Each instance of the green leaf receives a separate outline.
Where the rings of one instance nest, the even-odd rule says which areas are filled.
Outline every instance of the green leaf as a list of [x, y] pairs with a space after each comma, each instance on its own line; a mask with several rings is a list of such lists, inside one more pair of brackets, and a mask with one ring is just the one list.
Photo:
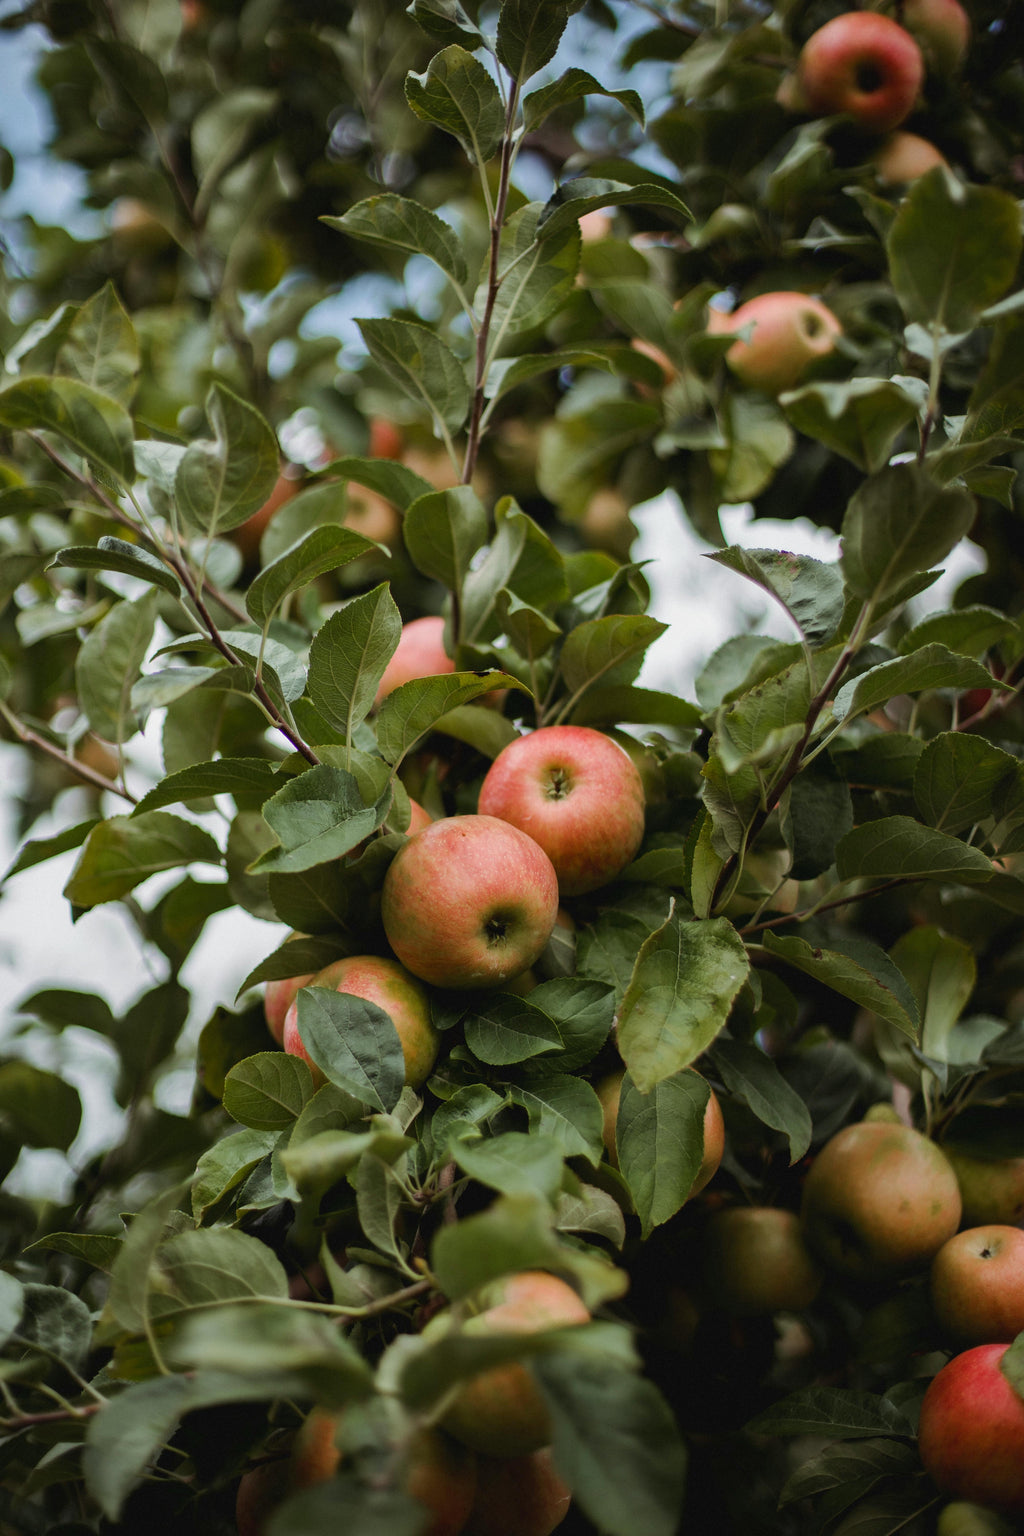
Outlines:
[[77, 1089], [56, 1074], [22, 1060], [11, 1059], [0, 1063], [0, 1122], [27, 1147], [54, 1148], [67, 1152], [76, 1137], [81, 1123], [82, 1107]]
[[428, 257], [458, 286], [466, 283], [468, 271], [461, 242], [455, 230], [436, 214], [416, 201], [394, 194], [382, 194], [356, 203], [341, 217], [322, 216], [322, 222], [346, 235], [378, 245]]
[[[322, 472], [326, 475], [336, 475], [347, 481], [352, 481], [377, 492], [404, 512], [420, 496], [431, 492], [434, 488], [431, 482], [400, 462], [384, 459], [347, 456], [330, 462]], [[313, 488], [318, 491], [337, 491], [337, 485], [326, 484]], [[301, 498], [295, 498], [296, 503], [311, 495], [313, 491], [302, 493]]]
[[704, 1117], [711, 1092], [707, 1083], [696, 1071], [682, 1070], [660, 1080], [646, 1093], [640, 1092], [628, 1071], [623, 1078], [616, 1127], [616, 1148], [621, 1172], [626, 1181], [645, 1237], [681, 1210], [690, 1193], [704, 1155]]
[[503, 229], [499, 257], [500, 285], [492, 311], [491, 332], [496, 348], [507, 337], [540, 326], [558, 310], [574, 287], [579, 266], [581, 241], [575, 220], [550, 230], [539, 228], [544, 206], [536, 202], [526, 205], [511, 216]]
[[486, 45], [486, 38], [458, 0], [412, 0], [406, 11], [425, 32], [445, 44], [457, 42], [472, 50]]
[[955, 652], [977, 658], [981, 657], [992, 647], [1012, 633], [1013, 626], [1006, 616], [995, 609], [978, 604], [949, 612], [931, 615], [914, 626], [900, 638], [898, 648], [901, 654], [907, 654], [927, 644], [938, 642]]
[[824, 1436], [831, 1440], [843, 1440], [881, 1436], [910, 1437], [911, 1427], [902, 1412], [886, 1399], [867, 1392], [816, 1386], [794, 1393], [760, 1413], [745, 1426], [747, 1432], [772, 1436]]
[[797, 880], [813, 879], [827, 871], [834, 861], [836, 843], [853, 826], [853, 803], [850, 789], [828, 757], [823, 754], [802, 769], [790, 785], [783, 804], [782, 831], [792, 855], [790, 877]]
[[499, 15], [496, 50], [497, 58], [520, 84], [538, 72], [554, 56], [571, 13], [579, 9], [581, 0], [504, 0]]
[[315, 527], [302, 539], [260, 571], [246, 592], [246, 608], [253, 622], [266, 627], [286, 597], [306, 586], [318, 576], [337, 569], [378, 546], [349, 528], [334, 526]]
[[966, 184], [942, 166], [917, 179], [900, 202], [887, 244], [891, 279], [908, 321], [936, 325], [953, 334], [972, 330], [982, 310], [999, 299], [1014, 280], [1023, 245], [1018, 204], [1010, 194], [995, 187]]
[[790, 1164], [795, 1164], [804, 1156], [810, 1145], [813, 1129], [811, 1115], [804, 1101], [783, 1076], [775, 1062], [755, 1045], [720, 1037], [711, 1048], [711, 1059], [730, 1096], [738, 1098], [764, 1124], [786, 1136], [790, 1145]]
[[[611, 1030], [614, 1016], [615, 999], [612, 987], [600, 981], [584, 979], [578, 976], [558, 976], [543, 982], [533, 989], [530, 999], [534, 1006], [543, 1010], [557, 1025], [562, 1038], [562, 1049], [556, 1062], [559, 1071], [574, 1071], [590, 1062], [605, 1042]], [[551, 1064], [542, 1061], [537, 1064], [538, 1073], [547, 1075]]]
[[109, 280], [101, 290], [86, 301], [76, 315], [58, 352], [54, 371], [61, 375], [77, 379], [87, 386], [116, 400], [126, 411], [131, 409], [140, 364], [139, 347], [133, 325], [112, 284]]
[[842, 577], [838, 568], [809, 557], [784, 551], [753, 549], [731, 546], [724, 550], [711, 552], [707, 557], [747, 578], [775, 598], [811, 645], [822, 645], [833, 637], [842, 619], [845, 602]]
[[93, 1417], [88, 1427], [83, 1462], [86, 1487], [109, 1520], [118, 1522], [126, 1498], [165, 1443], [171, 1438], [185, 1407], [189, 1392], [189, 1383], [184, 1377], [170, 1375], [128, 1386], [119, 1396], [108, 1401], [103, 1411]]
[[400, 1038], [391, 1017], [380, 1007], [362, 998], [317, 986], [303, 988], [298, 995], [298, 1024], [300, 1039], [327, 1080], [381, 1113], [389, 1113], [399, 1101], [405, 1081], [405, 1066]]
[[531, 1268], [560, 1268], [560, 1249], [553, 1230], [553, 1213], [548, 1202], [538, 1194], [500, 1197], [484, 1212], [463, 1218], [438, 1230], [431, 1246], [430, 1267], [443, 1294], [454, 1302], [504, 1275]]
[[373, 806], [366, 806], [356, 779], [347, 771], [321, 764], [288, 781], [263, 807], [264, 818], [278, 840], [278, 845], [261, 854], [250, 867], [251, 872], [276, 875], [300, 873], [351, 851], [383, 822], [391, 796]]
[[15, 875], [70, 850], [80, 847], [92, 829], [99, 824], [100, 818], [92, 817], [75, 824], [51, 837], [31, 839], [24, 843], [15, 858], [0, 879], [0, 886]]
[[282, 786], [282, 777], [270, 760], [263, 758], [220, 758], [190, 766], [169, 774], [140, 800], [132, 815], [136, 817], [166, 805], [211, 797], [220, 794], [233, 795], [248, 806], [261, 804]]
[[482, 644], [498, 634], [512, 598], [543, 612], [568, 599], [569, 594], [564, 557], [546, 533], [509, 498], [504, 498], [495, 509], [495, 534], [485, 559], [466, 576], [463, 591], [463, 633], [457, 638], [471, 644]]
[[607, 355], [596, 348], [576, 347], [552, 352], [522, 355], [515, 357], [497, 359], [488, 369], [484, 393], [489, 400], [500, 398], [517, 386], [550, 372], [559, 372], [568, 368], [599, 368], [608, 371], [612, 365]]
[[537, 233], [546, 239], [577, 223], [580, 217], [589, 212], [608, 207], [630, 204], [639, 204], [668, 208], [683, 218], [690, 218], [689, 210], [679, 197], [667, 187], [653, 182], [626, 183], [612, 180], [579, 176], [561, 183], [544, 208]]
[[237, 1229], [220, 1227], [176, 1232], [160, 1245], [151, 1264], [149, 1302], [154, 1320], [167, 1319], [235, 1299], [263, 1297], [283, 1299], [288, 1295], [287, 1275], [279, 1259], [267, 1245], [255, 1237]]
[[645, 112], [641, 97], [636, 90], [612, 90], [604, 86], [585, 70], [575, 67], [567, 70], [553, 82], [527, 95], [523, 102], [524, 129], [528, 133], [533, 131], [553, 112], [590, 95], [598, 95], [615, 99], [642, 129], [645, 125]]
[[977, 980], [977, 968], [973, 951], [965, 942], [944, 933], [934, 925], [924, 924], [902, 936], [891, 949], [890, 956], [903, 973], [914, 993], [921, 1019], [921, 1049], [927, 1057], [940, 1061], [952, 1060], [950, 1035], [972, 994]]
[[931, 826], [954, 835], [992, 816], [997, 794], [1008, 789], [1019, 774], [1019, 760], [983, 738], [958, 732], [943, 732], [927, 743], [918, 761], [914, 777], [914, 798], [921, 815]]
[[378, 686], [401, 635], [402, 617], [385, 582], [369, 592], [350, 601], [328, 619], [315, 636], [311, 645], [307, 685], [310, 698], [325, 721], [349, 739], [373, 707]]
[[547, 1075], [537, 1075], [509, 1088], [511, 1100], [528, 1112], [531, 1137], [538, 1135], [556, 1142], [563, 1158], [582, 1156], [594, 1165], [601, 1160], [603, 1113], [599, 1099], [590, 1084], [569, 1073], [560, 1072]]
[[519, 735], [512, 721], [494, 709], [485, 709], [469, 704], [450, 709], [435, 722], [433, 729], [438, 732], [470, 746], [492, 760]]
[[335, 1476], [323, 1482], [303, 1488], [273, 1510], [267, 1536], [329, 1536], [335, 1532], [358, 1532], [360, 1536], [423, 1536], [424, 1502], [397, 1487], [374, 1486], [353, 1477]]
[[306, 1311], [254, 1301], [245, 1304], [221, 1305], [198, 1312], [178, 1324], [174, 1344], [174, 1362], [228, 1373], [234, 1379], [236, 1399], [258, 1396], [315, 1398], [327, 1407], [339, 1407], [355, 1399], [364, 1398], [373, 1392], [373, 1374], [355, 1347], [340, 1332], [336, 1321]]
[[950, 651], [943, 645], [933, 643], [922, 647], [908, 656], [881, 663], [840, 688], [834, 700], [833, 712], [836, 719], [850, 721], [856, 716], [886, 703], [898, 693], [914, 694], [941, 688], [952, 688], [959, 691], [979, 687], [999, 687], [990, 672], [980, 663]]
[[142, 547], [111, 536], [102, 536], [96, 546], [78, 546], [62, 549], [54, 557], [48, 569], [56, 567], [110, 570], [135, 576], [178, 596], [181, 590], [179, 580], [168, 567]]
[[678, 1526], [686, 1472], [686, 1452], [671, 1410], [653, 1383], [609, 1360], [558, 1350], [538, 1355], [532, 1363], [552, 1417], [554, 1466], [572, 1487], [574, 1499], [606, 1536], [672, 1536]]
[[471, 486], [460, 486], [452, 489], [434, 492], [419, 498], [407, 509], [403, 524], [403, 539], [408, 556], [423, 575], [434, 578], [450, 591], [461, 592], [473, 557], [488, 540], [488, 519], [485, 507]]
[[434, 56], [424, 73], [410, 72], [406, 79], [406, 96], [410, 107], [421, 119], [436, 124], [457, 138], [473, 163], [481, 167], [496, 153], [505, 129], [505, 111], [496, 85], [484, 66], [459, 44], [453, 43]]
[[764, 935], [763, 943], [767, 950], [810, 977], [884, 1018], [902, 1033], [916, 1041], [920, 1022], [916, 1001], [902, 973], [883, 950], [868, 940], [849, 934], [840, 940], [833, 935], [830, 948], [811, 944], [799, 937], [781, 937], [769, 932]]
[[560, 669], [567, 688], [574, 700], [599, 681], [617, 685], [632, 682], [641, 668], [643, 654], [669, 627], [665, 624], [645, 614], [612, 615], [582, 622], [569, 632], [560, 655]]
[[223, 1137], [198, 1158], [191, 1189], [192, 1212], [197, 1223], [202, 1222], [207, 1213], [245, 1180], [271, 1152], [279, 1137], [276, 1131], [259, 1131], [246, 1128]]
[[408, 321], [393, 319], [360, 319], [357, 323], [368, 350], [376, 363], [420, 406], [424, 406], [451, 431], [457, 431], [465, 421], [471, 401], [471, 390], [466, 368], [442, 339], [424, 326]]
[[673, 909], [663, 925], [644, 940], [619, 1010], [618, 1046], [635, 1085], [643, 1094], [691, 1063], [705, 1050], [726, 1022], [733, 1001], [750, 969], [745, 949], [733, 926], [724, 918], [698, 922], [682, 919]]
[[308, 1064], [300, 1058], [280, 1051], [266, 1051], [247, 1058], [229, 1070], [225, 1080], [223, 1096], [224, 1107], [236, 1122], [256, 1130], [267, 1131], [285, 1130], [291, 1126], [314, 1093], [313, 1080]]
[[524, 693], [529, 692], [519, 680], [496, 670], [482, 675], [471, 672], [458, 672], [408, 682], [393, 690], [383, 701], [377, 717], [377, 739], [380, 752], [386, 762], [396, 766], [424, 735], [452, 710], [498, 688], [513, 688]]
[[993, 875], [993, 863], [982, 851], [942, 832], [926, 827], [909, 816], [888, 816], [856, 827], [841, 839], [836, 850], [836, 868], [840, 879], [869, 878], [947, 879], [966, 884], [988, 881]]
[[131, 710], [131, 692], [152, 639], [156, 618], [156, 598], [154, 593], [148, 593], [134, 602], [120, 602], [113, 607], [82, 643], [75, 664], [76, 685], [81, 706], [93, 730], [104, 739], [119, 743], [133, 735], [138, 726]]
[[858, 598], [880, 602], [897, 591], [906, 579], [941, 563], [969, 530], [975, 515], [974, 499], [965, 491], [939, 488], [919, 465], [906, 463], [885, 468], [863, 483], [847, 505], [842, 528], [842, 569], [850, 592]]
[[136, 817], [117, 816], [102, 822], [91, 831], [64, 889], [64, 895], [74, 906], [87, 908], [122, 897], [153, 874], [197, 862], [219, 865], [223, 860], [220, 851], [211, 835], [197, 825], [156, 810]]
[[125, 486], [134, 479], [133, 445], [133, 426], [130, 416], [119, 401], [75, 379], [68, 378], [26, 377], [0, 390], [0, 424], [16, 430], [52, 432], [76, 449], [94, 466]]
[[813, 1497], [832, 1488], [840, 1488], [869, 1473], [876, 1479], [886, 1476], [898, 1476], [905, 1479], [918, 1471], [919, 1461], [913, 1448], [897, 1441], [881, 1440], [876, 1443], [866, 1440], [826, 1445], [822, 1451], [803, 1462], [788, 1479], [780, 1497], [780, 1504]]
[[843, 456], [868, 473], [874, 473], [886, 465], [897, 435], [917, 416], [918, 406], [913, 394], [894, 380], [856, 377], [842, 382], [816, 382], [783, 394], [780, 403], [789, 421], [796, 429]]
[[258, 411], [220, 383], [212, 385], [204, 408], [215, 437], [191, 442], [179, 463], [175, 478], [175, 493], [180, 513], [190, 526], [212, 538], [239, 526], [264, 504], [274, 487], [279, 473], [279, 453], [274, 433]]
[[526, 1195], [536, 1191], [553, 1201], [561, 1185], [563, 1168], [563, 1150], [558, 1140], [532, 1130], [528, 1133], [511, 1131], [484, 1139], [459, 1139], [451, 1142], [451, 1154], [460, 1168], [472, 1178], [506, 1196]]
[[558, 1050], [562, 1044], [562, 1037], [556, 1022], [527, 999], [501, 992], [492, 998], [480, 1000], [466, 1016], [464, 1022], [466, 1044], [480, 1062], [493, 1066], [507, 1066]]

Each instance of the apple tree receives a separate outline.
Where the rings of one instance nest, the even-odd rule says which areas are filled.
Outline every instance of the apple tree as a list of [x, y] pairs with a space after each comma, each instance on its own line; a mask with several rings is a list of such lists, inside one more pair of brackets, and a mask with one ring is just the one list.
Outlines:
[[[1024, 756], [1022, 600], [1024, 7], [952, 0], [784, 0], [501, 0], [351, 0], [58, 0], [7, 14], [4, 29], [43, 28], [38, 83], [51, 109], [50, 155], [76, 168], [98, 235], [22, 220], [5, 235], [0, 333], [0, 730], [25, 759], [19, 850], [2, 883], [11, 904], [26, 870], [63, 857], [73, 920], [120, 902], [137, 943], [139, 994], [121, 1011], [101, 994], [43, 984], [20, 998], [0, 1064], [0, 1531], [393, 1536], [660, 1536], [703, 1531], [864, 1536], [1010, 1530], [1024, 1494], [972, 1464], [957, 1483], [916, 1442], [927, 1385], [967, 1344], [1001, 1345], [989, 1438], [1005, 1471], [1024, 1461], [1024, 1303], [1018, 1265], [977, 1340], [950, 1323], [1004, 1239], [965, 1244], [937, 1310], [929, 1265], [956, 1231], [1024, 1224]], [[667, 495], [718, 565], [785, 615], [788, 639], [741, 630], [705, 655], [691, 691], [650, 686], [644, 658], [663, 635], [631, 512]], [[566, 739], [566, 728], [629, 770], [563, 837], [589, 857], [621, 812], [637, 833], [595, 881], [569, 879], [538, 830], [523, 863], [486, 843], [497, 761], [516, 743]], [[266, 926], [265, 958], [248, 970], [219, 953], [225, 993], [210, 1017], [192, 1007], [189, 963], [235, 910]], [[83, 1102], [67, 1065], [82, 1030], [105, 1041], [115, 1113], [98, 1149], [80, 1156]], [[451, 933], [467, 917], [505, 946], [526, 902], [539, 929], [499, 977], [451, 960]], [[839, 536], [832, 561], [788, 551], [758, 525], [802, 518]], [[587, 747], [553, 767], [547, 809], [569, 814]], [[937, 609], [928, 592], [967, 539], [978, 569]], [[67, 1170], [63, 1194], [42, 1201], [24, 1175], [41, 1149]], [[436, 649], [388, 676], [423, 618]], [[721, 511], [751, 508], [750, 541], [728, 544]], [[400, 995], [344, 979], [400, 971]], [[186, 1066], [194, 1081], [187, 1109], [169, 1090]]]

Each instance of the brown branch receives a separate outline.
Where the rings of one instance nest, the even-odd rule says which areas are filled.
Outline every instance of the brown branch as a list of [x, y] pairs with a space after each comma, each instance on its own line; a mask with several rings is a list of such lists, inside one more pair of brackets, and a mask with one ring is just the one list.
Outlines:
[[77, 759], [22, 722], [15, 713], [0, 702], [0, 714], [23, 744], [35, 747], [59, 763], [78, 778], [99, 790], [116, 794], [133, 804], [138, 804], [137, 798], [121, 783], [111, 780]]

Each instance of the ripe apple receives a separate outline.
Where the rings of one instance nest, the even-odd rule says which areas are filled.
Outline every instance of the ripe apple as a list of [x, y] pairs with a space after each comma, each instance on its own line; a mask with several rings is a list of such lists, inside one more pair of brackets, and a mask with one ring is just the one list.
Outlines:
[[[439, 1037], [431, 1021], [429, 997], [418, 979], [391, 958], [369, 955], [346, 957], [333, 962], [315, 975], [311, 984], [364, 999], [376, 1004], [392, 1019], [401, 1042], [406, 1071], [406, 1082], [413, 1087], [421, 1085], [431, 1073], [439, 1046]], [[284, 1050], [310, 1062], [315, 1077], [323, 1075], [310, 1059], [298, 1031], [298, 1003], [296, 997], [286, 1012], [283, 1034]]]
[[456, 666], [444, 647], [444, 618], [431, 615], [413, 620], [403, 625], [397, 646], [386, 667], [377, 689], [376, 702], [378, 706], [388, 694], [401, 685], [412, 680], [453, 672]]
[[707, 330], [712, 335], [731, 335], [753, 326], [748, 340], [740, 336], [725, 354], [726, 365], [744, 383], [774, 396], [794, 386], [811, 363], [831, 353], [842, 328], [836, 316], [817, 298], [801, 292], [783, 290], [758, 294], [729, 314], [713, 308], [709, 311]]
[[952, 1336], [968, 1344], [1011, 1342], [1024, 1328], [1024, 1229], [993, 1224], [965, 1229], [949, 1239], [937, 1253], [932, 1263], [930, 1279], [932, 1302], [939, 1321]]
[[848, 11], [833, 18], [809, 36], [797, 63], [796, 89], [812, 114], [819, 116], [843, 113], [854, 119], [861, 127], [884, 133], [900, 124], [912, 111], [924, 78], [924, 64], [920, 48], [910, 33], [889, 17], [870, 11]]
[[[724, 1153], [725, 1129], [721, 1106], [716, 1094], [711, 1090], [703, 1121], [704, 1151], [702, 1161], [687, 1198], [692, 1198], [704, 1188], [717, 1171]], [[616, 1136], [617, 1119], [624, 1071], [617, 1071], [605, 1077], [594, 1086], [604, 1112], [603, 1137], [609, 1160], [613, 1167], [618, 1167]]]
[[266, 986], [264, 998], [264, 1011], [269, 1031], [279, 1045], [283, 1044], [286, 1017], [300, 989], [314, 981], [315, 972], [293, 977], [269, 981]]
[[242, 1474], [236, 1492], [235, 1515], [238, 1536], [265, 1536], [267, 1521], [274, 1510], [290, 1493], [290, 1469], [287, 1457], [282, 1457], [257, 1464]]
[[901, 11], [902, 24], [914, 36], [930, 66], [944, 74], [953, 73], [962, 63], [970, 41], [970, 18], [958, 0], [903, 0]]
[[829, 1140], [814, 1158], [804, 1186], [801, 1217], [807, 1243], [829, 1268], [853, 1280], [872, 1282], [892, 1279], [926, 1268], [939, 1248], [958, 1230], [962, 1206], [955, 1173], [940, 1149], [926, 1137], [906, 1125], [876, 1121], [865, 1121], [844, 1127]]
[[571, 1502], [571, 1490], [554, 1469], [550, 1449], [543, 1448], [528, 1456], [511, 1458], [477, 1457], [477, 1495], [461, 1536], [550, 1536], [565, 1519]]
[[[515, 1361], [479, 1372], [464, 1382], [443, 1418], [443, 1426], [463, 1444], [486, 1456], [516, 1458], [531, 1454], [551, 1442], [551, 1420], [543, 1395], [526, 1366]], [[464, 1331], [471, 1335], [533, 1333], [586, 1323], [591, 1315], [576, 1292], [564, 1281], [543, 1271], [524, 1271], [505, 1278], [484, 1289], [480, 1301], [483, 1309], [465, 1323]]]
[[544, 849], [556, 870], [560, 894], [572, 896], [592, 891], [610, 882], [633, 858], [643, 837], [645, 801], [641, 775], [627, 753], [613, 739], [590, 727], [556, 726], [543, 728], [514, 740], [498, 754], [484, 778], [477, 806], [481, 815], [497, 817], [527, 833]]
[[1002, 1342], [979, 1345], [955, 1356], [930, 1383], [921, 1404], [918, 1445], [922, 1463], [942, 1491], [1012, 1516], [1024, 1514], [1024, 1403], [999, 1368], [1008, 1345]]
[[964, 1221], [973, 1226], [992, 1224], [1017, 1225], [1024, 1224], [1024, 1157], [992, 1158], [974, 1155], [951, 1144], [946, 1144], [943, 1149], [955, 1172], [962, 1196]]
[[902, 185], [915, 180], [937, 166], [949, 165], [942, 153], [930, 140], [904, 130], [897, 130], [889, 135], [870, 157], [879, 181], [884, 186]]
[[703, 1269], [706, 1293], [711, 1304], [734, 1316], [749, 1316], [782, 1310], [798, 1311], [810, 1306], [818, 1294], [823, 1276], [821, 1268], [806, 1246], [798, 1214], [785, 1208], [746, 1206], [723, 1210], [712, 1217], [705, 1232]]
[[398, 425], [386, 417], [375, 416], [370, 419], [368, 433], [368, 453], [370, 457], [398, 460], [402, 457], [405, 441], [404, 433]]
[[267, 500], [243, 522], [228, 533], [228, 537], [234, 542], [248, 565], [258, 559], [260, 542], [265, 529], [277, 511], [297, 494], [301, 487], [302, 470], [300, 466], [290, 464], [283, 467]]
[[458, 989], [497, 986], [530, 968], [545, 947], [554, 926], [558, 908], [558, 878], [547, 854], [531, 837], [505, 821], [486, 815], [459, 815], [436, 821], [404, 842], [386, 872], [381, 895], [381, 915], [389, 943], [407, 970], [433, 985]]
[[396, 547], [401, 537], [401, 517], [396, 508], [379, 493], [351, 482], [347, 489], [346, 508], [344, 524], [354, 531], [391, 549]]

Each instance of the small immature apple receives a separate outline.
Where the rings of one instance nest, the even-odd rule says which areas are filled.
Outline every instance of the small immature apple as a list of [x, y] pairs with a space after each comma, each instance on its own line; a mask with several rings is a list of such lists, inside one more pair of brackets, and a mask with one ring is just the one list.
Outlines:
[[992, 1158], [974, 1155], [951, 1144], [944, 1144], [944, 1150], [956, 1174], [963, 1202], [963, 1220], [972, 1227], [989, 1224], [1024, 1225], [1024, 1157]]
[[785, 1208], [744, 1206], [721, 1211], [709, 1221], [704, 1240], [704, 1277], [707, 1296], [713, 1305], [734, 1316], [750, 1316], [778, 1311], [799, 1311], [811, 1305], [820, 1290], [823, 1277], [821, 1268], [805, 1244], [798, 1214]]
[[958, 0], [903, 0], [901, 11], [902, 24], [911, 32], [919, 44], [929, 65], [942, 74], [951, 74], [960, 66], [969, 46], [971, 26], [969, 16]]
[[930, 1274], [931, 1297], [937, 1318], [951, 1336], [967, 1344], [1010, 1342], [1024, 1329], [1024, 1231], [1016, 1227], [989, 1225], [966, 1229], [951, 1237], [935, 1255]]
[[[724, 1153], [725, 1127], [720, 1103], [715, 1092], [711, 1090], [703, 1121], [703, 1158], [687, 1198], [691, 1199], [703, 1189], [718, 1170]], [[594, 1085], [604, 1113], [603, 1138], [609, 1160], [613, 1167], [618, 1167], [616, 1128], [624, 1071], [616, 1071]]]
[[377, 689], [376, 702], [378, 706], [388, 694], [401, 685], [412, 680], [453, 672], [456, 666], [444, 647], [444, 618], [431, 615], [412, 620], [403, 625], [397, 647], [387, 664]]
[[904, 185], [915, 180], [937, 166], [947, 166], [948, 162], [937, 147], [929, 140], [904, 130], [897, 130], [888, 136], [871, 156], [879, 182], [885, 186]]
[[849, 11], [832, 18], [809, 37], [799, 56], [796, 85], [800, 96], [814, 115], [846, 114], [863, 128], [883, 133], [897, 126], [912, 112], [924, 78], [924, 63], [920, 48], [910, 33], [889, 17], [870, 11]]
[[554, 926], [558, 908], [558, 879], [549, 857], [532, 838], [507, 822], [487, 815], [460, 815], [436, 821], [404, 842], [386, 872], [381, 897], [381, 915], [389, 944], [409, 971], [432, 985], [457, 989], [498, 986], [528, 969], [544, 950]]
[[[420, 981], [392, 959], [370, 955], [348, 957], [335, 961], [314, 976], [311, 984], [364, 999], [377, 1005], [392, 1019], [400, 1040], [406, 1069], [406, 1082], [413, 1087], [421, 1085], [431, 1073], [439, 1047], [439, 1037], [431, 1021], [429, 998]], [[309, 1061], [316, 1078], [320, 1070], [311, 1061], [299, 1034], [298, 1023], [298, 997], [289, 1006], [284, 1022], [283, 1043], [285, 1051]]]
[[478, 803], [480, 815], [497, 817], [527, 833], [544, 849], [555, 868], [562, 896], [591, 892], [610, 882], [633, 858], [643, 838], [645, 801], [641, 775], [627, 753], [613, 739], [590, 727], [556, 726], [543, 728], [514, 740], [498, 754], [483, 780]]
[[813, 1161], [804, 1186], [801, 1217], [806, 1241], [827, 1267], [850, 1279], [870, 1283], [897, 1278], [927, 1267], [934, 1255], [960, 1225], [961, 1201], [954, 1170], [935, 1143], [906, 1125], [866, 1120], [841, 1129], [822, 1148]]
[[1010, 1516], [1024, 1515], [1024, 1402], [1003, 1374], [999, 1365], [1009, 1346], [1004, 1343], [982, 1344], [955, 1356], [930, 1383], [921, 1404], [918, 1445], [922, 1463], [940, 1489], [956, 1498], [968, 1500]]
[[[810, 363], [832, 353], [842, 329], [837, 317], [818, 299], [802, 292], [782, 290], [758, 294], [729, 314], [713, 308], [709, 312], [707, 331], [714, 335], [739, 335], [725, 355], [726, 364], [744, 384], [774, 396], [795, 386]], [[737, 334], [752, 327], [748, 339]]]
[[461, 1536], [551, 1536], [567, 1515], [572, 1497], [571, 1490], [554, 1469], [550, 1449], [543, 1448], [528, 1456], [511, 1458], [477, 1457], [477, 1495]]

